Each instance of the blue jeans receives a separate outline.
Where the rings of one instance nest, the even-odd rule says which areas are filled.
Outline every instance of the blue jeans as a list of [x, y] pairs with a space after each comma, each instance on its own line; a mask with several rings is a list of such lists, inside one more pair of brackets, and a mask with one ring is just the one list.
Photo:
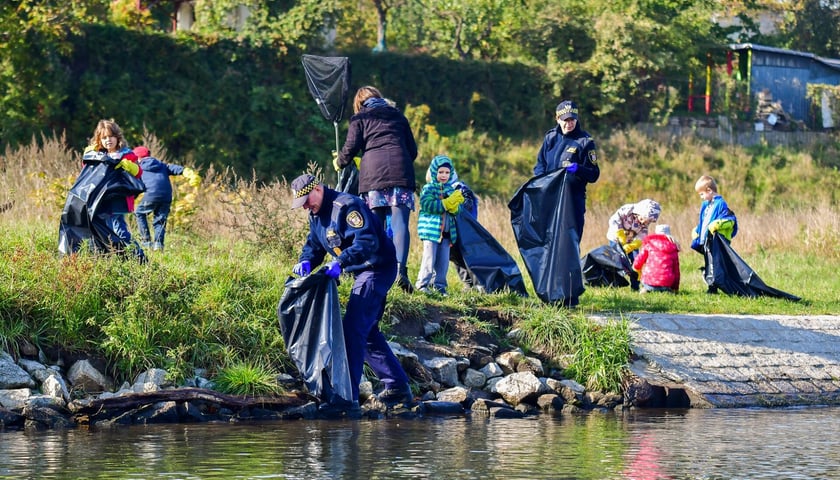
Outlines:
[[[143, 202], [135, 209], [135, 213], [141, 244], [144, 246], [151, 246], [155, 250], [159, 250], [163, 249], [165, 237], [167, 220], [170, 212], [171, 202]], [[151, 237], [148, 225], [147, 218], [147, 214], [153, 214], [152, 221], [152, 226], [154, 230], [154, 238]]]
[[449, 238], [444, 238], [441, 243], [425, 240], [423, 240], [423, 252], [420, 270], [415, 287], [419, 290], [427, 289], [432, 281], [435, 289], [442, 293], [446, 293], [447, 287], [447, 278], [451, 244]]
[[106, 222], [111, 231], [103, 240], [108, 244], [106, 247], [109, 251], [113, 251], [120, 254], [125, 254], [128, 248], [133, 246], [133, 255], [143, 264], [146, 260], [144, 252], [141, 247], [132, 237], [127, 225], [125, 218], [125, 214], [119, 213], [117, 214], [108, 214]]

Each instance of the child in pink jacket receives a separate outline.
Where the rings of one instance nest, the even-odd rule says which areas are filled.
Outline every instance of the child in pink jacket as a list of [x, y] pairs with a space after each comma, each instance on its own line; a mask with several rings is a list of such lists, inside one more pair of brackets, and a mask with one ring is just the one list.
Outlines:
[[670, 227], [664, 223], [656, 227], [655, 233], [646, 237], [642, 241], [642, 248], [633, 263], [634, 270], [640, 271], [641, 283], [640, 293], [655, 291], [677, 292], [679, 288], [680, 278], [679, 255], [680, 247], [678, 243], [670, 234]]

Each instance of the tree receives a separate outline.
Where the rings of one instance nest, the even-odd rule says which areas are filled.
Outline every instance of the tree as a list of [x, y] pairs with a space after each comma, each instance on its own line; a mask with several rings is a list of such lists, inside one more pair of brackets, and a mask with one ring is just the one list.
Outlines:
[[840, 58], [840, 0], [793, 0], [784, 21], [781, 26], [781, 35], [783, 44], [788, 48], [807, 52], [826, 57]]
[[71, 36], [79, 33], [82, 24], [106, 21], [108, 14], [108, 0], [93, 0], [68, 2], [61, 0], [19, 0], [0, 2], [0, 110], [0, 139], [4, 144], [25, 142], [31, 139], [22, 137], [28, 132], [40, 132], [55, 126], [57, 121], [63, 117], [61, 105], [67, 96], [65, 78], [67, 74], [63, 61], [72, 51]]

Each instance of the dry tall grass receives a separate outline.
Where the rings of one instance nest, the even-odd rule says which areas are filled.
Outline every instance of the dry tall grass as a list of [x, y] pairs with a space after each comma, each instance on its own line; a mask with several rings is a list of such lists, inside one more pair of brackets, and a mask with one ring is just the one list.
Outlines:
[[[285, 178], [266, 184], [237, 177], [228, 171], [218, 172], [211, 169], [202, 173], [202, 185], [190, 194], [195, 207], [190, 210], [190, 221], [179, 221], [176, 215], [170, 227], [171, 234], [191, 234], [233, 241], [244, 240], [263, 246], [279, 242], [285, 253], [291, 253], [302, 240], [307, 221], [305, 213], [289, 210], [290, 192]], [[830, 200], [835, 193], [817, 187], [810, 198], [801, 198], [796, 205], [780, 205], [772, 211], [752, 212], [745, 194], [731, 186], [732, 179], [728, 185], [733, 192], [721, 191], [739, 218], [739, 232], [733, 243], [737, 251], [747, 255], [757, 252], [794, 250], [831, 258], [840, 258], [840, 244], [836, 240], [836, 232], [840, 231], [840, 216]], [[79, 153], [68, 149], [64, 137], [44, 138], [18, 150], [7, 150], [0, 158], [0, 215], [16, 221], [39, 221], [58, 224], [66, 195], [81, 166]], [[602, 179], [592, 186], [581, 249], [583, 253], [605, 243], [608, 219], [618, 207], [647, 197], [659, 200], [664, 208], [659, 222], [670, 224], [674, 236], [687, 248], [691, 240], [691, 232], [698, 220], [699, 200], [693, 192], [693, 173], [682, 172], [671, 177], [675, 180], [658, 190], [654, 184], [634, 192], [638, 197], [628, 198], [625, 190], [613, 191], [609, 186], [624, 183], [617, 179], [631, 168], [628, 159], [635, 155], [664, 156], [666, 151], [623, 153], [614, 166], [602, 167]], [[511, 226], [507, 199], [480, 198], [479, 221], [515, 258], [519, 258]], [[154, 137], [147, 133], [143, 140], [162, 161], [176, 163]], [[421, 249], [416, 237], [411, 245], [410, 264], [419, 265]], [[768, 192], [783, 187], [784, 181], [777, 179], [768, 181]], [[808, 155], [788, 160], [802, 166], [808, 163]], [[183, 196], [185, 186], [175, 182], [176, 198]], [[416, 212], [412, 217], [412, 231], [416, 231]], [[768, 171], [768, 178], [776, 175]]]

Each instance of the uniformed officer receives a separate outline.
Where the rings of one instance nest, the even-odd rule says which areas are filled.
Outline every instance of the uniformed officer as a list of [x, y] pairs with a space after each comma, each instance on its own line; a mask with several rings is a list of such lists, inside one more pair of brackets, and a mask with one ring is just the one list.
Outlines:
[[[296, 178], [292, 183], [293, 198], [292, 209], [302, 207], [310, 211], [310, 231], [297, 264], [292, 268], [295, 275], [306, 276], [312, 271], [312, 266], [321, 264], [328, 253], [333, 258], [325, 264], [325, 274], [336, 279], [343, 271], [355, 277], [343, 320], [344, 336], [354, 403], [358, 406], [359, 388], [365, 360], [385, 386], [385, 390], [378, 395], [379, 399], [387, 404], [411, 401], [413, 397], [409, 385], [409, 379], [378, 326], [385, 309], [386, 296], [397, 275], [396, 251], [379, 220], [358, 196], [338, 192], [319, 183], [313, 175], [305, 174]], [[318, 408], [327, 409], [332, 406], [323, 404]]]
[[567, 175], [565, 181], [570, 190], [574, 202], [575, 220], [577, 225], [578, 239], [583, 237], [586, 191], [587, 184], [596, 182], [601, 174], [597, 161], [596, 146], [590, 134], [581, 129], [579, 121], [579, 109], [575, 102], [566, 100], [557, 105], [555, 117], [558, 125], [547, 132], [537, 157], [537, 161], [533, 171], [535, 176], [551, 172], [560, 168], [566, 168]]

